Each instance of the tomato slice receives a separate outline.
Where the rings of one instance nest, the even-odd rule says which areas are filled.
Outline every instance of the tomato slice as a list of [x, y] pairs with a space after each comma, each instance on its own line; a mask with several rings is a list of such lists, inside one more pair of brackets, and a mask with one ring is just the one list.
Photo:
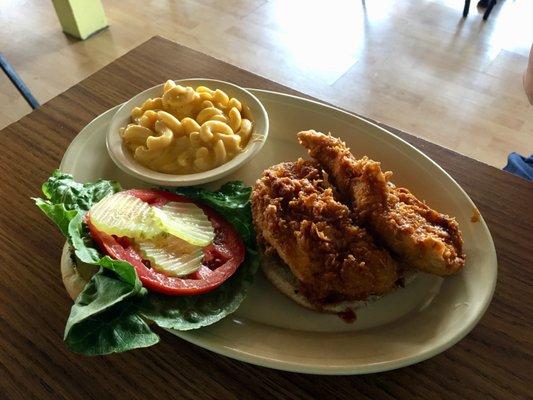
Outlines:
[[203, 210], [214, 227], [215, 237], [212, 243], [204, 248], [204, 265], [195, 273], [183, 278], [168, 276], [148, 267], [149, 263], [144, 260], [131, 245], [127, 238], [118, 238], [97, 230], [91, 222], [89, 213], [86, 221], [92, 237], [102, 250], [112, 258], [129, 262], [135, 269], [140, 280], [147, 289], [168, 295], [194, 295], [208, 292], [216, 288], [233, 275], [244, 259], [245, 248], [241, 238], [232, 225], [224, 219], [215, 211], [209, 207], [193, 201], [186, 197], [159, 190], [150, 190], [134, 189], [126, 192], [154, 206], [161, 206], [169, 202], [187, 202], [194, 203]]

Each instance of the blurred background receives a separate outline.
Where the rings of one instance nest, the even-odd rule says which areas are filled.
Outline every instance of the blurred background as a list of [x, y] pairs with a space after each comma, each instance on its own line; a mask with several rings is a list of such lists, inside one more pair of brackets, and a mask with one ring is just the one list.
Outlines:
[[[364, 116], [383, 122], [497, 167], [505, 166], [507, 154], [513, 151], [529, 154], [533, 147], [533, 109], [525, 96], [522, 81], [533, 39], [533, 0], [498, 0], [487, 21], [482, 20], [484, 9], [478, 9], [473, 1], [467, 19], [462, 17], [465, 0], [307, 0], [151, 0], [106, 0], [102, 2], [109, 27], [85, 40], [78, 40], [63, 33], [52, 2], [40, 0], [0, 0], [0, 50], [41, 104], [52, 98], [154, 35], [160, 35]], [[0, 129], [32, 111], [30, 107], [4, 74], [0, 74]]]

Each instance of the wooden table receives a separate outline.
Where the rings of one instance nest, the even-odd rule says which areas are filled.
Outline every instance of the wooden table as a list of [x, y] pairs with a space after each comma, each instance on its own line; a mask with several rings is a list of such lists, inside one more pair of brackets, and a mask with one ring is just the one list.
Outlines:
[[387, 128], [425, 152], [451, 174], [470, 195], [486, 219], [495, 241], [499, 263], [498, 283], [493, 301], [483, 319], [467, 337], [448, 351], [422, 363], [395, 371], [363, 376], [316, 376], [284, 372], [253, 366], [214, 354], [160, 330], [161, 343], [151, 348], [113, 356], [88, 358], [70, 353], [61, 340], [71, 303], [61, 283], [59, 265], [63, 238], [36, 208], [29, 198], [40, 194], [40, 185], [58, 165], [67, 146], [82, 127], [99, 114], [139, 92], [169, 78], [202, 76], [230, 81], [243, 86], [300, 94], [291, 89], [156, 36], [47, 103], [43, 107], [2, 130], [0, 137], [2, 141], [0, 183], [0, 246], [2, 278], [0, 282], [0, 398], [169, 398], [282, 398], [299, 399], [322, 398], [378, 399], [451, 398], [507, 399], [532, 397], [532, 306], [533, 286], [529, 268], [533, 268], [533, 185], [526, 181], [392, 128]]

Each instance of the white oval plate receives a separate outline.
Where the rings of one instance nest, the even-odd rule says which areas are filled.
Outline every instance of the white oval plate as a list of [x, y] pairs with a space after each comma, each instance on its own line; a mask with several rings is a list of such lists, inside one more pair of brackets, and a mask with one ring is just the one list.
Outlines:
[[[458, 219], [464, 238], [467, 261], [464, 271], [445, 279], [420, 273], [412, 283], [359, 310], [355, 324], [347, 324], [334, 315], [316, 313], [300, 307], [276, 291], [259, 272], [249, 295], [238, 311], [216, 324], [199, 330], [173, 333], [186, 340], [215, 352], [247, 362], [283, 370], [323, 374], [358, 374], [390, 370], [425, 360], [445, 350], [463, 338], [477, 324], [490, 302], [496, 282], [497, 268], [495, 249], [488, 229], [482, 218], [476, 224], [470, 221], [475, 206], [458, 184], [436, 164], [415, 148], [389, 132], [356, 116], [328, 106], [296, 97], [267, 91], [251, 90], [265, 106], [270, 118], [270, 135], [262, 150], [253, 161], [223, 180], [240, 179], [251, 185], [264, 169], [273, 164], [306, 156], [304, 149], [297, 143], [296, 132], [305, 129], [314, 129], [332, 133], [346, 141], [356, 156], [367, 155], [382, 162], [384, 168], [394, 170], [394, 183], [405, 186], [431, 206]], [[68, 147], [61, 164], [62, 170], [73, 174], [77, 180], [88, 181], [104, 178], [118, 180], [125, 187], [148, 186], [119, 170], [108, 156], [105, 143], [106, 129], [116, 108], [103, 114], [86, 126]]]

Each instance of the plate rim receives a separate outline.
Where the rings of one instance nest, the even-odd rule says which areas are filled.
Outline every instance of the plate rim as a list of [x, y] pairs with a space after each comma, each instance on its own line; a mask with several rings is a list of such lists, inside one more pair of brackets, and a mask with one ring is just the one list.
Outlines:
[[[492, 300], [497, 282], [498, 265], [496, 251], [491, 233], [481, 213], [479, 221], [489, 238], [489, 246], [486, 250], [489, 254], [489, 260], [491, 265], [487, 265], [493, 273], [491, 277], [491, 286], [484, 299], [477, 313], [470, 323], [458, 329], [451, 339], [427, 350], [423, 350], [415, 355], [393, 360], [362, 364], [354, 366], [343, 366], [323, 364], [308, 364], [269, 358], [264, 356], [251, 354], [213, 342], [208, 336], [216, 336], [207, 332], [208, 337], [201, 336], [197, 337], [189, 331], [177, 331], [169, 329], [164, 330], [193, 344], [218, 354], [259, 366], [285, 371], [310, 374], [331, 375], [356, 375], [388, 371], [419, 363], [445, 351], [455, 345], [471, 332], [485, 314]], [[363, 117], [329, 104], [295, 95], [261, 89], [245, 88], [253, 92], [261, 92], [273, 96], [280, 96], [314, 104], [319, 107], [339, 112], [349, 118], [354, 118], [362, 123], [370, 125], [388, 135], [393, 137], [409, 149], [429, 162], [448, 178], [473, 207], [478, 208], [463, 188], [436, 162], [416, 147], [392, 132]], [[68, 146], [61, 160], [60, 169], [65, 168], [65, 157], [78, 141], [79, 137], [87, 127], [108, 114], [112, 117], [112, 112], [118, 110], [121, 104], [118, 104], [97, 116], [84, 126]]]

